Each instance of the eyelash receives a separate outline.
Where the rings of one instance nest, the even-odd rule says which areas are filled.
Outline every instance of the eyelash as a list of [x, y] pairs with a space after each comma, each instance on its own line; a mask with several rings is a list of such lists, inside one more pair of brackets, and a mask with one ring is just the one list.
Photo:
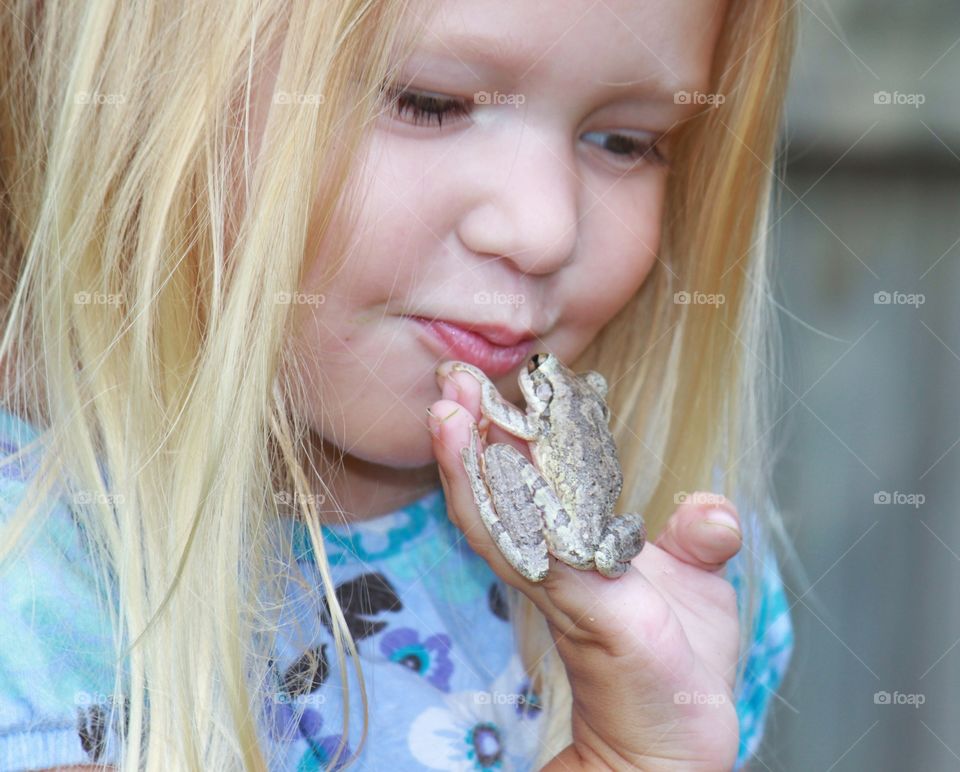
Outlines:
[[[397, 115], [402, 117], [405, 112], [409, 112], [414, 125], [429, 125], [434, 124], [441, 128], [444, 116], [458, 118], [470, 114], [470, 106], [468, 102], [461, 99], [434, 97], [407, 90], [396, 89], [391, 92], [391, 104], [396, 106]], [[635, 139], [626, 135], [611, 134], [614, 146], [620, 145], [629, 148], [629, 153], [614, 153], [615, 156], [632, 159], [638, 161], [645, 158], [651, 163], [659, 165], [668, 165], [668, 160], [657, 144], [660, 138], [650, 142]]]

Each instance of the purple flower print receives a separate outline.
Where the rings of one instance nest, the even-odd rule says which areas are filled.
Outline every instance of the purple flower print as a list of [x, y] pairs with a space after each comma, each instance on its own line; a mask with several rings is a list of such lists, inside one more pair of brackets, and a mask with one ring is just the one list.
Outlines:
[[330, 766], [330, 761], [342, 739], [340, 734], [320, 736], [324, 721], [319, 711], [309, 707], [303, 709], [302, 713], [298, 716], [292, 701], [298, 700], [280, 692], [267, 702], [267, 714], [271, 736], [276, 740], [291, 742], [301, 737], [306, 741], [308, 748], [299, 761], [297, 767], [298, 772], [340, 769], [353, 753], [348, 743], [340, 755], [339, 760], [335, 766]]
[[395, 628], [382, 636], [380, 643], [381, 651], [390, 659], [409, 668], [422, 675], [431, 683], [444, 692], [449, 692], [453, 665], [449, 657], [451, 642], [449, 637], [442, 633], [432, 635], [421, 643], [419, 633], [414, 628]]

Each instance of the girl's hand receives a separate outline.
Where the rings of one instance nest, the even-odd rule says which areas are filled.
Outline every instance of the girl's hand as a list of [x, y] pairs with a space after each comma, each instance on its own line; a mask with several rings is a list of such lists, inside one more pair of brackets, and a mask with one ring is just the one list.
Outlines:
[[[724, 563], [737, 553], [742, 542], [736, 508], [722, 496], [710, 496], [717, 504], [684, 503], [673, 513], [664, 532], [632, 561], [633, 569], [614, 581], [592, 571], [579, 571], [550, 556], [550, 573], [542, 583], [532, 583], [515, 571], [500, 554], [479, 516], [459, 453], [468, 443], [470, 424], [479, 420], [479, 384], [464, 373], [454, 373], [442, 381], [444, 398], [430, 406], [432, 428], [440, 427], [433, 440], [450, 517], [474, 549], [505, 582], [523, 592], [545, 616], [573, 689], [573, 744], [556, 759], [558, 768], [669, 770], [731, 770], [738, 751], [738, 721], [732, 695], [738, 651], [738, 617], [735, 588], [723, 577]], [[525, 444], [490, 424], [486, 443], [508, 442], [529, 457]]]

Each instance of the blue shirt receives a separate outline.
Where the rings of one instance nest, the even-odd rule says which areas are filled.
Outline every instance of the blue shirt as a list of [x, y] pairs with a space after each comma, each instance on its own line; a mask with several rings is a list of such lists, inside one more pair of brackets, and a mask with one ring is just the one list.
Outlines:
[[[370, 707], [370, 728], [358, 769], [439, 770], [532, 769], [540, 707], [514, 648], [501, 582], [447, 518], [442, 490], [434, 490], [404, 508], [364, 522], [322, 527], [337, 595], [360, 654]], [[58, 501], [49, 521], [23, 557], [0, 580], [0, 771], [117, 761], [116, 726], [107, 721], [113, 677], [109, 660], [110, 632], [104, 609], [99, 606], [80, 537], [82, 529], [67, 506]], [[276, 688], [266, 704], [269, 724], [263, 731], [278, 754], [271, 770], [322, 770], [342, 737], [343, 689], [322, 586], [303, 524], [291, 518], [280, 518], [310, 591], [291, 581], [272, 666]], [[745, 673], [734, 689], [741, 733], [737, 767], [741, 767], [758, 746], [772, 695], [781, 683], [794, 645], [786, 597], [771, 551]], [[0, 441], [4, 455], [36, 435], [34, 428], [0, 410]], [[17, 472], [0, 473], [0, 512], [5, 519], [22, 495], [30, 463]], [[357, 748], [362, 721], [359, 685], [349, 659], [350, 731], [344, 760]], [[739, 559], [728, 562], [727, 576], [740, 593]]]

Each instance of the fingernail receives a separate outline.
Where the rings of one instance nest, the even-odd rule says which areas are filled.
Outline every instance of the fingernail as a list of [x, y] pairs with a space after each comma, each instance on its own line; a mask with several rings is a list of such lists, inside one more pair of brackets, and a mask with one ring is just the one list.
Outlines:
[[439, 437], [440, 431], [440, 425], [449, 419], [460, 411], [460, 407], [459, 406], [452, 411], [447, 416], [443, 417], [438, 416], [431, 411], [429, 405], [426, 409], [428, 416], [428, 424], [430, 432], [436, 437]]
[[723, 527], [728, 529], [736, 533], [738, 537], [742, 536], [736, 519], [727, 511], [720, 509], [709, 510], [706, 518], [702, 522]]
[[446, 360], [437, 367], [435, 371], [436, 376], [443, 378], [447, 377], [450, 371], [450, 367], [452, 366], [453, 360]]

